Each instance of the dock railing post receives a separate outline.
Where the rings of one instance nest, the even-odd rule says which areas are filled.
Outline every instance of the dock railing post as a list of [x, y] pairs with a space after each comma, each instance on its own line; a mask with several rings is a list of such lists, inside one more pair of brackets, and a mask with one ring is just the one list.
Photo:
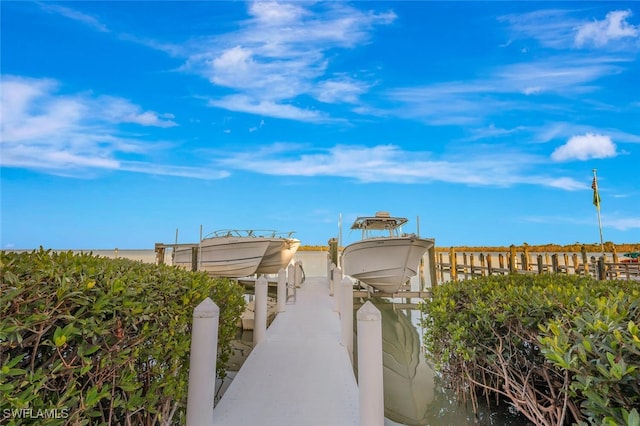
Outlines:
[[383, 359], [381, 317], [381, 312], [368, 300], [357, 312], [357, 330], [358, 360], [359, 414], [359, 426], [384, 426]]
[[456, 253], [453, 247], [451, 247], [449, 253], [450, 273], [451, 281], [457, 281], [457, 262]]
[[217, 345], [218, 338], [219, 308], [210, 298], [207, 298], [194, 309], [191, 343], [187, 405], [187, 415], [186, 422], [187, 426], [213, 425], [213, 413], [215, 392]]
[[353, 365], [353, 283], [350, 277], [344, 277], [341, 282], [341, 288], [339, 289], [341, 293], [341, 328], [342, 342], [346, 349], [350, 357], [350, 358]]
[[286, 308], [287, 288], [287, 283], [286, 272], [284, 268], [280, 268], [278, 272], [277, 291], [277, 304], [278, 312], [284, 312]]
[[342, 292], [339, 284], [342, 279], [342, 270], [337, 266], [333, 268], [334, 295], [334, 310], [340, 314], [341, 310], [341, 304]]
[[430, 281], [430, 285], [432, 289], [438, 286], [438, 282], [436, 272], [436, 259], [435, 246], [431, 246], [428, 250], [429, 270]]
[[333, 278], [334, 272], [335, 264], [331, 263], [329, 265], [328, 272], [329, 288], [329, 292], [330, 296], [334, 296], [334, 276]]
[[333, 296], [333, 292], [332, 273], [332, 264], [330, 260], [328, 254], [327, 256], [327, 272], [326, 270], [329, 287], [330, 295], [331, 296]]
[[261, 275], [256, 281], [255, 290], [255, 301], [254, 324], [254, 330], [253, 339], [254, 347], [263, 341], [266, 335], [267, 311], [267, 300], [268, 282], [265, 276]]
[[607, 278], [605, 262], [605, 258], [606, 257], [602, 256], [598, 258], [597, 263], [597, 274], [596, 276], [598, 280], [604, 280]]
[[517, 272], [516, 249], [515, 245], [512, 244], [510, 247], [509, 256], [509, 273], [513, 273]]
[[[295, 264], [289, 264], [287, 271], [287, 295], [286, 293], [287, 304], [291, 303], [295, 304], [296, 300], [296, 296], [295, 273]], [[292, 302], [288, 302], [291, 297], [293, 300]], [[290, 288], [291, 290], [291, 295], [290, 292]]]
[[302, 261], [299, 260], [295, 262], [294, 267], [294, 280], [296, 288], [298, 288], [301, 286], [303, 277], [302, 274], [303, 270]]

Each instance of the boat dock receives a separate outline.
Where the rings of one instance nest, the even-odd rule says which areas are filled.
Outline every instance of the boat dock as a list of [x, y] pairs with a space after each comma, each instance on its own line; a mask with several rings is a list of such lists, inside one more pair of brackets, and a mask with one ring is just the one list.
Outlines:
[[214, 409], [213, 416], [215, 425], [235, 426], [256, 425], [272, 426], [291, 425], [323, 426], [356, 425], [359, 420], [359, 398], [358, 389], [348, 350], [341, 343], [341, 325], [338, 313], [334, 311], [334, 300], [329, 294], [329, 283], [327, 277], [307, 277], [305, 283], [297, 289], [296, 304], [286, 304], [286, 311], [279, 313], [266, 332], [265, 339], [255, 347]]

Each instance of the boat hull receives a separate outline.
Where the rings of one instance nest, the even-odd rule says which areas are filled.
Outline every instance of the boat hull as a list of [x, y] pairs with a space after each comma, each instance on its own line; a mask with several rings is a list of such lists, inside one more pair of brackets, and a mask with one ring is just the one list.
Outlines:
[[434, 243], [433, 239], [422, 239], [415, 236], [408, 236], [404, 237], [384, 237], [367, 239], [348, 245], [343, 252], [343, 263], [344, 273], [385, 293], [394, 293], [412, 277], [416, 275], [420, 259], [429, 248], [433, 247]]
[[[247, 238], [239, 237], [217, 237], [202, 240], [199, 249], [198, 270], [207, 272], [209, 275], [236, 278], [250, 276], [255, 274], [270, 244], [270, 239], [258, 237]], [[179, 266], [191, 267], [191, 249], [176, 250], [174, 263]]]
[[297, 251], [300, 245], [300, 241], [292, 238], [279, 238], [271, 240], [266, 252], [255, 273], [262, 274], [277, 274], [281, 268], [286, 268]]

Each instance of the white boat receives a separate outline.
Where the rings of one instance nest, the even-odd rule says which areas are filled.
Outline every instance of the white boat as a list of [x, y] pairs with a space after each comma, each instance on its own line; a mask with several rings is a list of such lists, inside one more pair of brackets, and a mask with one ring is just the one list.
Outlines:
[[[427, 250], [434, 246], [434, 240], [420, 238], [414, 234], [402, 234], [401, 227], [409, 220], [399, 217], [391, 217], [388, 212], [378, 212], [372, 217], [358, 217], [350, 229], [362, 229], [362, 240], [349, 245], [343, 250], [342, 258], [344, 273], [361, 282], [377, 289], [385, 293], [393, 293], [417, 274], [420, 260]], [[389, 235], [379, 236], [380, 232], [385, 232]]]
[[[199, 244], [194, 244], [198, 249], [197, 270], [206, 271], [209, 275], [235, 278], [251, 276], [257, 273], [277, 273], [279, 269], [287, 265], [300, 245], [300, 241], [289, 237], [280, 237], [275, 231], [269, 231], [269, 235], [261, 235], [257, 233], [265, 231], [243, 230], [219, 230], [203, 238]], [[192, 262], [192, 248], [178, 248], [174, 254], [174, 264], [182, 267], [191, 268]]]
[[257, 274], [275, 274], [282, 268], [286, 268], [290, 262], [300, 246], [300, 240], [291, 237], [291, 232], [286, 237], [280, 236], [274, 232], [270, 238], [270, 243], [265, 254], [262, 259], [256, 271]]

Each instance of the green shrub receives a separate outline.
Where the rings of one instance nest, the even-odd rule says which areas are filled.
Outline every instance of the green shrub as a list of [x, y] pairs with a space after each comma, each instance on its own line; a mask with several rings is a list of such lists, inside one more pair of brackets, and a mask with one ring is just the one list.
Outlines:
[[632, 289], [616, 292], [614, 287], [607, 297], [600, 297], [589, 301], [581, 312], [572, 317], [568, 316], [554, 319], [545, 325], [541, 325], [542, 334], [539, 339], [542, 346], [542, 351], [553, 364], [569, 371], [573, 378], [568, 392], [572, 398], [582, 401], [581, 407], [587, 421], [593, 425], [627, 425], [640, 426], [640, 329], [640, 289]]
[[[244, 307], [243, 289], [235, 283], [224, 279], [213, 279], [202, 273], [192, 273], [172, 267], [151, 265], [124, 259], [106, 259], [87, 254], [57, 253], [40, 249], [31, 253], [0, 253], [1, 310], [0, 327], [0, 419], [12, 418], [8, 424], [23, 424], [10, 410], [33, 409], [31, 415], [42, 414], [38, 424], [124, 424], [143, 425], [184, 423], [189, 362], [190, 336], [193, 310], [207, 295], [220, 307], [220, 317], [217, 373], [224, 376], [224, 365], [230, 353], [230, 341], [235, 334], [237, 321]], [[40, 413], [35, 410], [54, 410], [59, 418], [47, 418], [47, 411]]]
[[[617, 322], [626, 328], [629, 322], [639, 323], [637, 304], [640, 283], [621, 281], [597, 281], [586, 277], [547, 274], [543, 275], [516, 275], [484, 277], [467, 281], [447, 283], [435, 289], [432, 300], [425, 302], [425, 342], [430, 356], [458, 392], [470, 398], [475, 407], [479, 390], [487, 397], [505, 398], [536, 425], [556, 425], [587, 419], [594, 424], [601, 424], [609, 416], [619, 420], [625, 415], [633, 420], [640, 366], [635, 346], [617, 344], [614, 361], [623, 360], [625, 381], [635, 383], [636, 387], [618, 382], [614, 387], [610, 379], [597, 388], [592, 385], [605, 377], [595, 361], [600, 358], [610, 367], [609, 358], [603, 352], [611, 342], [607, 339], [600, 341], [586, 332], [587, 324], [582, 332], [574, 333], [573, 327], [590, 312], [599, 313], [620, 291], [630, 297], [619, 299], [618, 311]], [[580, 351], [581, 336], [589, 335], [596, 352]], [[598, 413], [588, 411], [599, 397], [605, 402]], [[576, 360], [592, 365], [583, 376], [577, 373], [582, 367]], [[623, 342], [634, 343], [633, 334], [622, 338]]]

